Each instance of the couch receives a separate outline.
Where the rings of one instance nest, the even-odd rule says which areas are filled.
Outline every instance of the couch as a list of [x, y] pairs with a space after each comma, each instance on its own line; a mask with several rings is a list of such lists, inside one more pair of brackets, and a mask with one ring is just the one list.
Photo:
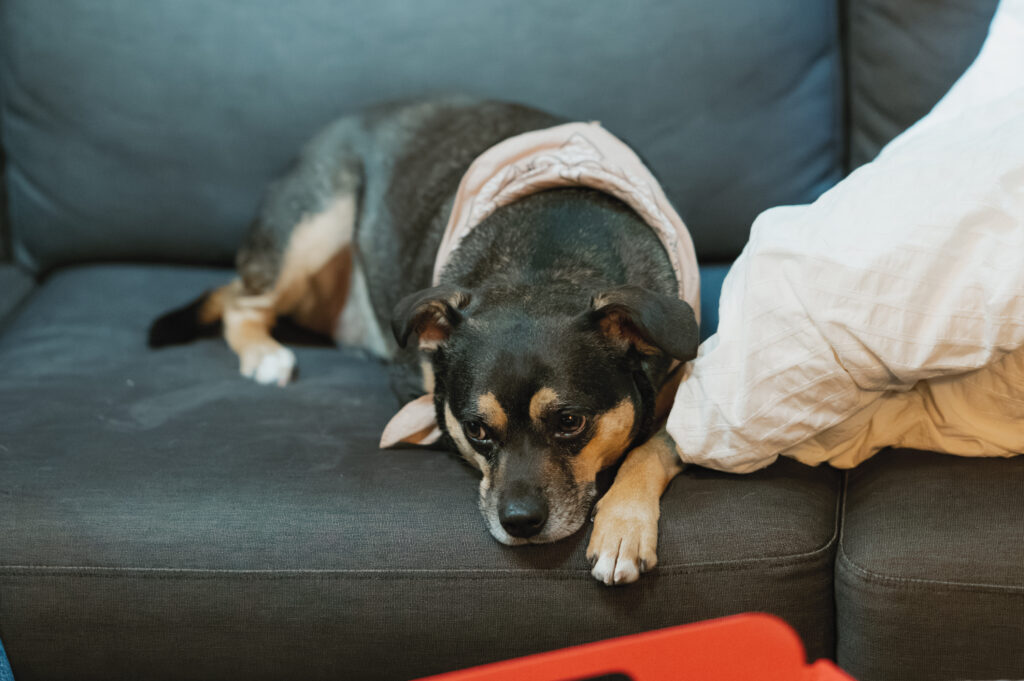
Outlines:
[[694, 236], [702, 269], [705, 338], [715, 327], [718, 290], [757, 213], [771, 206], [812, 201], [929, 109], [977, 54], [996, 0], [708, 0], [565, 3], [425, 2], [126, 0], [0, 0], [0, 117], [4, 181], [0, 263], [0, 635], [18, 679], [404, 679], [587, 641], [745, 611], [776, 613], [798, 629], [811, 658], [830, 657], [862, 681], [1024, 677], [1024, 459], [966, 460], [924, 452], [886, 451], [851, 472], [784, 461], [745, 477], [689, 468], [672, 483], [663, 500], [659, 567], [632, 587], [608, 588], [592, 579], [585, 557], [586, 531], [553, 545], [508, 548], [490, 539], [475, 505], [477, 477], [448, 453], [430, 450], [377, 451], [377, 437], [396, 406], [382, 365], [350, 349], [300, 345], [300, 379], [283, 390], [243, 381], [224, 342], [209, 340], [159, 351], [147, 350], [144, 332], [154, 316], [227, 279], [233, 255], [264, 187], [312, 132], [335, 116], [383, 100], [458, 91], [520, 101], [579, 119], [597, 119], [633, 144], [658, 174]]

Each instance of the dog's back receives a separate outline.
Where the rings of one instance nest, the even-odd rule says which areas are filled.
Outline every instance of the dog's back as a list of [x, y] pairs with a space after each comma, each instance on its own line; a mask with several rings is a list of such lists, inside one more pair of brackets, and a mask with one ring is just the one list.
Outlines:
[[356, 236], [358, 251], [364, 262], [379, 322], [386, 330], [395, 305], [407, 293], [429, 286], [434, 260], [459, 182], [473, 160], [490, 147], [511, 136], [560, 123], [561, 119], [547, 113], [512, 103], [457, 97], [406, 104], [388, 105], [362, 116], [363, 135], [356, 141], [358, 155], [362, 159], [364, 184]]
[[202, 335], [222, 333], [240, 358], [242, 373], [264, 383], [287, 383], [294, 368], [294, 356], [269, 336], [278, 317], [285, 315], [320, 334], [389, 358], [397, 348], [386, 331], [392, 309], [405, 293], [429, 285], [431, 265], [459, 179], [478, 154], [511, 135], [560, 122], [552, 115], [515, 104], [455, 96], [431, 100], [387, 104], [333, 122], [304, 146], [289, 172], [271, 184], [237, 257], [237, 280], [155, 320], [148, 337], [151, 347], [187, 342]]
[[[261, 382], [284, 384], [291, 378], [295, 357], [270, 336], [278, 317], [285, 315], [321, 334], [394, 360], [397, 391], [403, 398], [421, 390], [416, 349], [399, 349], [387, 332], [395, 306], [406, 294], [429, 287], [435, 258], [459, 183], [471, 163], [486, 150], [509, 137], [564, 122], [556, 116], [517, 104], [460, 97], [383, 105], [331, 123], [302, 149], [290, 171], [271, 185], [237, 258], [239, 279], [154, 322], [149, 339], [154, 346], [180, 342], [223, 328], [225, 338], [240, 357], [242, 373]], [[588, 189], [547, 191], [502, 208], [482, 222], [448, 265], [446, 279], [478, 287], [503, 278], [535, 287], [536, 313], [564, 304], [563, 286], [601, 288], [630, 282], [665, 294], [674, 290], [674, 276], [662, 245], [635, 212], [606, 194]]]

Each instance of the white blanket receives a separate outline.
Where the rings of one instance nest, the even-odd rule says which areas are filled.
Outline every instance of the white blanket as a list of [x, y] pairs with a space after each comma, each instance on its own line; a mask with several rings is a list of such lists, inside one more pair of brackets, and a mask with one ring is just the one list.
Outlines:
[[705, 342], [676, 398], [667, 426], [684, 461], [733, 472], [748, 472], [770, 464], [781, 454], [812, 464], [826, 462], [850, 468], [888, 445], [973, 456], [1008, 456], [1024, 451], [1024, 0], [1002, 0], [979, 58], [930, 114], [888, 145], [875, 161], [859, 169], [811, 205], [771, 209], [755, 220], [749, 243], [727, 277], [722, 292], [718, 333]]

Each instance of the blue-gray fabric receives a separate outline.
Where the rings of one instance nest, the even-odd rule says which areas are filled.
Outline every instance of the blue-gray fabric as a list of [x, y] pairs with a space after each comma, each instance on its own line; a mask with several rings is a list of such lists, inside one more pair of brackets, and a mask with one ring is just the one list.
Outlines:
[[733, 476], [692, 468], [675, 480], [664, 498], [658, 568], [634, 587], [610, 590], [592, 578], [584, 555], [589, 529], [553, 545], [509, 548], [492, 540], [476, 507], [478, 475], [451, 453], [428, 450], [379, 451], [375, 446], [382, 427], [398, 405], [389, 391], [383, 366], [347, 350], [299, 348], [300, 381], [284, 390], [240, 380], [235, 359], [220, 339], [154, 352], [144, 346], [147, 321], [189, 293], [225, 280], [229, 272], [148, 266], [96, 266], [63, 270], [44, 283], [0, 339], [0, 635], [8, 647], [15, 672], [24, 679], [204, 678], [401, 679], [617, 635], [753, 609], [777, 613], [796, 627], [813, 657], [830, 655], [834, 644], [832, 574], [841, 475], [786, 461], [754, 476]]
[[[6, 161], [2, 144], [0, 144], [0, 263], [8, 262], [10, 259], [10, 233], [8, 223], [6, 168]], [[2, 129], [2, 116], [0, 116], [0, 142], [3, 138]], [[2, 110], [2, 100], [0, 100], [0, 110]]]
[[701, 266], [700, 270], [701, 286], [701, 310], [700, 337], [701, 341], [705, 340], [717, 331], [719, 318], [718, 311], [722, 287], [730, 268], [730, 265], [710, 264]]
[[32, 279], [18, 267], [0, 262], [0, 331], [2, 331], [5, 323], [27, 297], [34, 287]]
[[743, 248], [754, 215], [772, 205], [810, 201], [840, 178], [842, 152], [837, 11], [833, 3], [810, 0], [596, 1], [581, 5], [550, 0], [526, 3], [485, 0], [441, 2], [382, 0], [373, 3], [327, 0], [208, 2], [204, 0], [66, 0], [58, 10], [36, 0], [6, 0], [0, 4], [0, 85], [15, 256], [37, 272], [68, 263], [105, 258], [199, 263], [230, 263], [266, 182], [284, 169], [300, 143], [333, 117], [384, 100], [455, 91], [519, 101], [574, 118], [598, 120], [633, 144], [649, 162], [693, 231], [700, 258], [730, 260]]
[[836, 564], [836, 595], [838, 622], [837, 660], [859, 681], [967, 679], [1024, 679], [1024, 457], [1005, 459], [971, 459], [905, 450], [884, 452], [849, 473], [843, 503], [843, 526]]

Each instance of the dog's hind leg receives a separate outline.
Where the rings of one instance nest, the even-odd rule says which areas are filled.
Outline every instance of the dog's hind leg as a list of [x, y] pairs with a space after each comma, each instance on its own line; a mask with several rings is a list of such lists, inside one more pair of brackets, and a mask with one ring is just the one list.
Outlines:
[[225, 299], [223, 318], [224, 338], [239, 357], [241, 373], [263, 384], [285, 385], [292, 379], [296, 356], [270, 335], [279, 316], [290, 316], [296, 323], [330, 337], [347, 300], [353, 260], [353, 239], [362, 174], [357, 158], [338, 149], [330, 137], [316, 139], [306, 150], [293, 171], [271, 187], [258, 218], [239, 253], [237, 263], [239, 278], [231, 285]]
[[227, 287], [223, 317], [224, 336], [228, 344], [239, 357], [240, 373], [263, 384], [285, 385], [293, 376], [295, 365], [295, 355], [271, 337], [271, 331], [276, 322], [274, 291], [259, 295], [245, 294], [240, 278]]

